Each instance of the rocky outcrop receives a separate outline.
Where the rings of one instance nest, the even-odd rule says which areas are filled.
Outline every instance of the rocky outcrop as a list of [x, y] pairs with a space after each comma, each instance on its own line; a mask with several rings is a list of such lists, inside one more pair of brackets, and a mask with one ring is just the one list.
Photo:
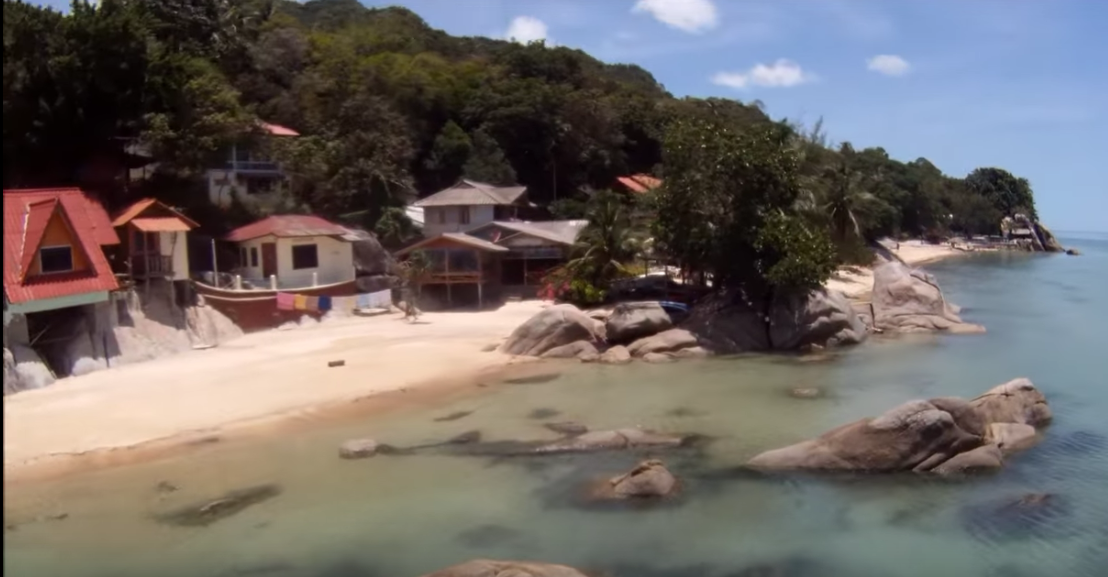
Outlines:
[[918, 332], [944, 331], [960, 333], [976, 333], [985, 331], [983, 327], [963, 322], [959, 316], [957, 307], [946, 300], [934, 277], [920, 270], [914, 270], [899, 262], [885, 262], [875, 269], [872, 303], [874, 328], [881, 331], [909, 333]]
[[474, 560], [427, 574], [422, 577], [589, 577], [585, 574], [569, 566], [516, 561]]
[[564, 345], [552, 348], [543, 353], [540, 357], [545, 358], [567, 359], [574, 358], [585, 360], [595, 359], [599, 354], [598, 350], [592, 341], [584, 340], [580, 340]]
[[607, 341], [614, 344], [627, 344], [641, 338], [656, 334], [673, 327], [673, 322], [668, 312], [657, 302], [639, 302], [637, 303], [622, 303], [616, 306], [605, 321]]
[[670, 497], [676, 494], [679, 489], [678, 479], [667, 469], [661, 460], [651, 459], [640, 463], [632, 470], [624, 474], [595, 483], [589, 491], [589, 499], [595, 501], [637, 499], [656, 499]]
[[1050, 411], [1042, 394], [1026, 379], [1017, 379], [997, 387], [970, 401], [953, 398], [910, 401], [872, 419], [865, 419], [839, 427], [817, 438], [760, 454], [749, 461], [748, 465], [756, 469], [873, 472], [889, 472], [904, 471], [950, 473], [972, 469], [995, 468], [1003, 455], [1027, 446], [1026, 430], [1019, 427], [1014, 431], [1003, 425], [1038, 427], [1050, 422]]
[[771, 312], [769, 327], [770, 347], [775, 350], [799, 350], [810, 346], [829, 347], [858, 344], [867, 338], [867, 327], [859, 317], [850, 301], [842, 292], [825, 289], [817, 289], [804, 294], [792, 295], [778, 300]]
[[642, 357], [651, 353], [667, 353], [698, 346], [699, 342], [694, 334], [685, 329], [675, 328], [638, 340], [627, 347], [628, 352], [634, 357]]
[[1035, 225], [1035, 229], [1038, 235], [1042, 247], [1045, 252], [1060, 253], [1066, 250], [1057, 239], [1053, 233], [1043, 224], [1037, 222]]
[[775, 350], [788, 351], [814, 347], [830, 347], [856, 344], [864, 341], [868, 333], [866, 325], [859, 316], [850, 302], [841, 292], [824, 289], [778, 296], [768, 309], [768, 313], [757, 309], [738, 293], [727, 291], [707, 298], [693, 309], [688, 320], [681, 325], [696, 336], [704, 346], [715, 353], [726, 354]]
[[54, 383], [56, 378], [34, 349], [21, 345], [13, 344], [3, 349], [3, 394], [6, 395], [26, 390], [44, 387]]
[[621, 345], [616, 345], [603, 352], [599, 358], [599, 362], [603, 364], [624, 364], [629, 363], [632, 359], [631, 355], [628, 349]]
[[339, 448], [339, 457], [345, 459], [358, 459], [371, 457], [377, 454], [380, 445], [373, 439], [352, 439], [341, 444]]
[[501, 347], [502, 352], [513, 355], [540, 356], [552, 349], [580, 341], [596, 342], [600, 340], [598, 333], [598, 321], [589, 317], [576, 307], [566, 304], [548, 307], [516, 328]]

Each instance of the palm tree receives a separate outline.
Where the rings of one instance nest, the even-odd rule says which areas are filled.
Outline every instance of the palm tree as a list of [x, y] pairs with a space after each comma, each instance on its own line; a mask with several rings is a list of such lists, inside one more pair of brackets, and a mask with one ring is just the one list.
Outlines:
[[405, 318], [415, 320], [419, 315], [418, 302], [421, 295], [422, 284], [432, 269], [432, 261], [424, 251], [419, 250], [411, 253], [400, 265], [401, 278], [404, 284], [404, 292], [407, 293], [404, 299], [405, 305]]
[[590, 223], [580, 233], [573, 249], [574, 258], [565, 265], [572, 277], [588, 280], [593, 286], [603, 287], [615, 279], [628, 274], [627, 265], [639, 257], [641, 243], [634, 233], [628, 214], [619, 197], [610, 192], [601, 192], [592, 198], [587, 214]]
[[862, 176], [850, 165], [849, 158], [853, 151], [848, 144], [844, 144], [841, 151], [842, 156], [837, 165], [826, 170], [828, 185], [826, 189], [823, 208], [830, 217], [833, 231], [837, 240], [841, 242], [853, 236], [862, 237], [862, 230], [858, 220], [858, 215], [862, 207], [874, 199], [874, 195], [862, 189]]

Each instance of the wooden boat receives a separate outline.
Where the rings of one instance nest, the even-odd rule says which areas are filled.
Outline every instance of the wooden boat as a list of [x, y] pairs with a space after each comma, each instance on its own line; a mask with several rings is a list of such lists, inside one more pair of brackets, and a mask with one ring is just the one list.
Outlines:
[[295, 322], [304, 316], [319, 318], [324, 314], [318, 311], [278, 310], [276, 302], [278, 293], [282, 292], [308, 296], [353, 296], [357, 294], [356, 281], [352, 280], [328, 285], [280, 290], [238, 290], [221, 288], [193, 280], [192, 285], [196, 293], [202, 297], [205, 304], [223, 313], [245, 331], [250, 332], [275, 328], [287, 322]]

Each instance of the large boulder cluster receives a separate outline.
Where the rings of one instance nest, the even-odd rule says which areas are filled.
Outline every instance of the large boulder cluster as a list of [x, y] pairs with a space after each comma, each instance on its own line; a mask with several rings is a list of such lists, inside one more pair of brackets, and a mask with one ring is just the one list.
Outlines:
[[608, 315], [589, 314], [569, 304], [559, 304], [541, 311], [515, 330], [500, 349], [509, 354], [620, 364], [636, 359], [658, 362], [720, 354], [775, 351], [804, 351], [862, 343], [871, 332], [894, 333], [934, 332], [981, 333], [985, 328], [961, 320], [958, 307], [947, 301], [933, 276], [892, 259], [876, 268], [872, 304], [853, 303], [841, 292], [825, 289], [779, 295], [767, 306], [756, 306], [739, 291], [720, 291], [701, 300], [689, 313], [677, 318], [658, 302], [620, 303]]
[[1020, 378], [998, 386], [972, 400], [950, 397], [911, 401], [894, 408], [877, 417], [860, 420], [832, 430], [816, 438], [760, 454], [748, 462], [749, 467], [765, 470], [802, 470], [856, 472], [930, 472], [947, 475], [980, 471], [1000, 468], [1007, 456], [1030, 447], [1037, 441], [1039, 429], [1050, 422], [1052, 414], [1044, 396], [1028, 379]]

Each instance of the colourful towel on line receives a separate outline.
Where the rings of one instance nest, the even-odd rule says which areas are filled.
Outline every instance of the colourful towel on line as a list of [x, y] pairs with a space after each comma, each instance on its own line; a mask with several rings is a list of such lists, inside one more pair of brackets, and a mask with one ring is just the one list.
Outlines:
[[277, 293], [276, 298], [276, 305], [278, 310], [295, 310], [295, 296], [290, 293]]
[[320, 310], [319, 307], [319, 297], [315, 296], [308, 296], [306, 299], [306, 310], [315, 312]]
[[304, 295], [295, 295], [294, 308], [296, 310], [309, 310], [307, 306], [307, 297]]
[[332, 297], [328, 296], [319, 296], [318, 299], [318, 310], [322, 312], [330, 311], [332, 308]]

